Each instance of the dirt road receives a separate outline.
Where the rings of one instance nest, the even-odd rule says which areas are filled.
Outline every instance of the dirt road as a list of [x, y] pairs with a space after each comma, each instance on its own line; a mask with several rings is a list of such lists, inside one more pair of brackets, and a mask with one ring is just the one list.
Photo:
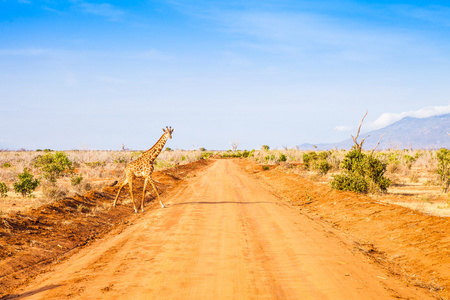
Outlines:
[[119, 234], [111, 234], [83, 249], [66, 261], [54, 267], [11, 296], [20, 299], [211, 299], [387, 299], [393, 298], [426, 299], [430, 297], [422, 290], [407, 286], [370, 262], [360, 253], [352, 252], [346, 244], [345, 239], [326, 225], [311, 219], [279, 200], [270, 189], [245, 172], [232, 160], [218, 160], [196, 176], [189, 179], [190, 183], [167, 194], [163, 200], [168, 207], [147, 212], [134, 224]]

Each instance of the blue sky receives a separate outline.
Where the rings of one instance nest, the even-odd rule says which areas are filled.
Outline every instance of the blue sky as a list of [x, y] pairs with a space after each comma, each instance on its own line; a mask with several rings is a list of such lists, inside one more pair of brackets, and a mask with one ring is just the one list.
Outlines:
[[68, 1], [0, 0], [0, 148], [15, 149], [120, 149], [122, 144], [132, 149], [146, 149], [152, 146], [162, 133], [161, 127], [169, 125], [176, 129], [167, 147], [184, 149], [230, 149], [230, 142], [239, 142], [241, 149], [260, 148], [264, 143], [272, 148], [291, 147], [304, 143], [338, 142], [354, 134], [361, 118], [368, 111], [364, 130], [380, 128], [408, 115], [422, 117], [450, 112], [450, 4], [446, 1], [345, 1], [341, 0], [307, 1]]

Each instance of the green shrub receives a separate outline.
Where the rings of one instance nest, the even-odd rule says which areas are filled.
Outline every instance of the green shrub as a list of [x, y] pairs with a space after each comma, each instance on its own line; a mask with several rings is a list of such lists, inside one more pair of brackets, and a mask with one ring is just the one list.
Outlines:
[[104, 161], [95, 161], [93, 162], [89, 162], [85, 163], [87, 166], [92, 167], [100, 167], [106, 165], [106, 162]]
[[201, 155], [202, 159], [207, 159], [213, 155], [213, 152], [202, 152]]
[[67, 156], [65, 152], [61, 151], [58, 151], [54, 154], [47, 152], [46, 154], [38, 156], [35, 161], [35, 166], [41, 170], [44, 178], [53, 183], [55, 183], [58, 178], [65, 172], [71, 172], [73, 169], [72, 163]]
[[38, 179], [34, 179], [34, 176], [30, 173], [29, 173], [28, 169], [24, 169], [24, 173], [18, 174], [19, 182], [14, 183], [14, 189], [17, 193], [21, 193], [23, 197], [24, 196], [31, 196], [33, 191], [38, 187], [40, 183]]
[[113, 161], [116, 163], [127, 163], [127, 159], [124, 157], [120, 157], [116, 159]]
[[319, 175], [325, 175], [332, 167], [330, 163], [328, 162], [327, 158], [330, 156], [331, 152], [327, 151], [322, 151], [318, 152], [314, 151], [309, 151], [308, 153], [304, 153], [302, 159], [303, 157], [303, 161], [305, 169], [318, 171]]
[[7, 162], [6, 161], [3, 165], [4, 168], [8, 168], [11, 167], [11, 164]]
[[6, 197], [7, 195], [8, 189], [5, 183], [4, 182], [0, 182], [0, 197]]
[[317, 171], [320, 175], [324, 175], [328, 173], [328, 172], [331, 168], [331, 166], [326, 159], [320, 159], [315, 161], [314, 160], [312, 168]]
[[442, 190], [446, 193], [447, 193], [450, 185], [450, 150], [443, 148], [436, 152], [438, 161], [438, 165], [437, 172], [439, 175], [440, 182], [442, 187]]
[[344, 170], [342, 174], [333, 176], [333, 178], [330, 183], [332, 188], [340, 190], [352, 191], [362, 193], [381, 191], [385, 192], [392, 182], [389, 179], [384, 177], [387, 165], [372, 155], [367, 155], [354, 148], [347, 153], [341, 164], [341, 168]]
[[76, 174], [78, 175], [73, 175], [71, 178], [71, 184], [72, 186], [76, 186], [80, 184], [81, 183], [83, 179], [82, 174]]
[[284, 162], [288, 161], [287, 160], [287, 158], [284, 154], [280, 154], [279, 159], [279, 161]]
[[268, 151], [270, 148], [268, 145], [262, 145], [261, 150]]
[[331, 187], [334, 189], [345, 191], [351, 191], [361, 193], [367, 193], [369, 185], [368, 184], [364, 177], [354, 174], [349, 175], [347, 174], [338, 174], [340, 175], [335, 175], [334, 174], [333, 179], [330, 183]]
[[406, 154], [405, 156], [404, 154], [404, 159], [407, 164], [411, 164], [417, 159], [411, 156]]
[[302, 157], [303, 159], [304, 166], [306, 169], [310, 169], [311, 165], [312, 167], [312, 162], [318, 158], [317, 153], [313, 151], [311, 151], [307, 153], [304, 153]]

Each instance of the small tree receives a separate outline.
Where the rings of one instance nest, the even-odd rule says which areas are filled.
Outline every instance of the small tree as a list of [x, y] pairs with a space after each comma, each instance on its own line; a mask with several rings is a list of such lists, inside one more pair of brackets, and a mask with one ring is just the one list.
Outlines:
[[271, 148], [267, 145], [262, 145], [261, 150], [266, 151], [267, 151]]
[[333, 178], [330, 183], [332, 188], [340, 190], [352, 191], [362, 193], [366, 193], [370, 191], [386, 191], [392, 182], [389, 179], [384, 177], [387, 164], [382, 162], [373, 155], [373, 153], [378, 146], [384, 133], [380, 138], [377, 144], [368, 155], [362, 152], [362, 146], [364, 142], [369, 136], [357, 142], [359, 136], [362, 124], [368, 112], [366, 112], [360, 123], [357, 133], [355, 137], [351, 136], [355, 144], [351, 150], [346, 155], [341, 164], [341, 168], [345, 171], [341, 174], [333, 176]]
[[437, 152], [438, 165], [437, 172], [439, 175], [439, 177], [441, 184], [443, 192], [447, 193], [450, 185], [450, 150], [443, 148], [438, 151]]
[[7, 195], [8, 189], [5, 183], [4, 182], [0, 182], [0, 197], [6, 197]]
[[385, 172], [387, 164], [382, 162], [371, 154], [367, 155], [359, 151], [357, 147], [353, 147], [352, 150], [347, 153], [341, 164], [341, 168], [345, 171], [341, 174], [333, 176], [333, 178], [330, 183], [331, 187], [335, 189], [365, 193], [378, 190], [383, 192], [387, 190], [391, 183], [391, 181], [383, 176]]
[[56, 183], [56, 180], [65, 172], [71, 172], [73, 169], [72, 163], [67, 156], [65, 152], [61, 151], [58, 151], [54, 154], [49, 152], [43, 155], [38, 156], [35, 162], [35, 166], [41, 170], [45, 179], [52, 183]]
[[14, 190], [18, 193], [22, 194], [22, 196], [31, 196], [33, 191], [38, 187], [40, 183], [38, 179], [34, 179], [34, 176], [27, 170], [29, 169], [24, 169], [24, 173], [18, 174], [19, 182], [14, 183]]
[[240, 143], [237, 141], [232, 141], [234, 142], [230, 142], [230, 146], [232, 147], [232, 151], [234, 152], [238, 150], [237, 149]]

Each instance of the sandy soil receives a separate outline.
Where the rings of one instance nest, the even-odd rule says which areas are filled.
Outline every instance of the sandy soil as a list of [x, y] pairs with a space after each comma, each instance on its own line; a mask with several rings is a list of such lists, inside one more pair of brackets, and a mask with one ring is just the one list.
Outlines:
[[[178, 186], [163, 195], [167, 209], [153, 209], [132, 219], [132, 223], [120, 231], [114, 230], [81, 250], [63, 262], [53, 266], [51, 270], [38, 276], [26, 286], [16, 290], [7, 299], [179, 299], [388, 299], [392, 298], [415, 299], [429, 299], [432, 295], [424, 289], [409, 285], [353, 247], [354, 240], [329, 224], [302, 212], [279, 197], [275, 187], [268, 187], [269, 177], [259, 181], [253, 174], [258, 172], [253, 164], [236, 160], [218, 160], [186, 180], [188, 184]], [[285, 176], [280, 172], [278, 179]]]
[[332, 190], [328, 184], [309, 180], [295, 174], [289, 174], [282, 168], [276, 166], [269, 171], [261, 171], [261, 166], [242, 161], [240, 165], [244, 169], [269, 185], [285, 202], [298, 207], [300, 213], [312, 218], [328, 224], [351, 239], [354, 250], [358, 250], [391, 273], [410, 285], [424, 288], [434, 293], [440, 299], [450, 299], [450, 218], [435, 216], [396, 205], [385, 203], [389, 200], [405, 202], [411, 201], [409, 196], [393, 195], [389, 193], [383, 196], [365, 195], [359, 195], [354, 193]]
[[[17, 286], [25, 283], [31, 278], [44, 271], [46, 267], [63, 260], [112, 230], [117, 233], [125, 229], [142, 216], [134, 214], [127, 186], [121, 194], [122, 202], [115, 209], [111, 209], [112, 203], [117, 192], [118, 185], [113, 186], [104, 186], [101, 190], [95, 191], [43, 205], [30, 209], [22, 209], [18, 212], [0, 215], [0, 297], [13, 292]], [[153, 178], [158, 181], [157, 186], [162, 195], [180, 185], [186, 184], [186, 179], [211, 163], [205, 160], [200, 161], [153, 173]], [[145, 207], [147, 211], [160, 207], [158, 201], [154, 201], [155, 195], [152, 191], [147, 191]], [[138, 179], [134, 187], [134, 195], [142, 196], [143, 180]]]

